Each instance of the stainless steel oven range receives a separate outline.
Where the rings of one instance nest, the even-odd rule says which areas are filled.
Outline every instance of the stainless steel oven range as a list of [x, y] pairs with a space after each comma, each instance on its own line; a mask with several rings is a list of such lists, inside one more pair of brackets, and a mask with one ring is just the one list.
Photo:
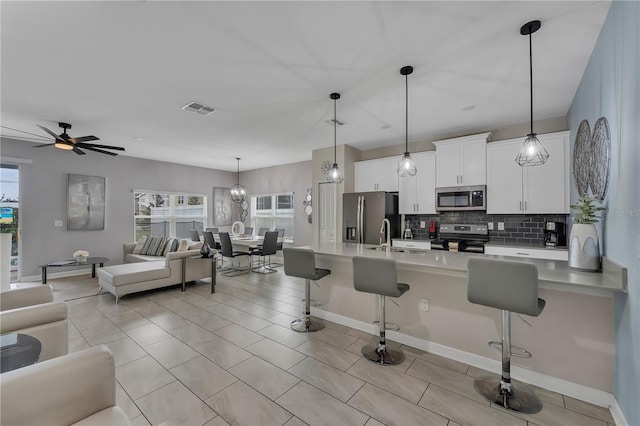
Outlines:
[[487, 224], [464, 224], [442, 223], [439, 228], [438, 238], [431, 241], [431, 250], [446, 250], [456, 252], [469, 252], [484, 253], [484, 246], [489, 241], [488, 228]]

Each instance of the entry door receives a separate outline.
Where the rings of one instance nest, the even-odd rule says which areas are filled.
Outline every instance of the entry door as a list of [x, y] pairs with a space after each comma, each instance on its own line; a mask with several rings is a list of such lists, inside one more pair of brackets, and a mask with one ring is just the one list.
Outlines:
[[337, 204], [337, 185], [330, 183], [321, 182], [319, 185], [318, 208], [319, 244], [336, 242]]

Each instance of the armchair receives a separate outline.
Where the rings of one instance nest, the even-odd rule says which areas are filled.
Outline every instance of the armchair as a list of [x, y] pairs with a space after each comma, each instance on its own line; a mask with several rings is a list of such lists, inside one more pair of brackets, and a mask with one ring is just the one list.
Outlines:
[[39, 360], [42, 361], [68, 354], [68, 334], [67, 305], [63, 302], [53, 302], [53, 291], [49, 285], [40, 285], [35, 287], [28, 287], [10, 290], [0, 293], [0, 334], [14, 332], [30, 335], [38, 339], [42, 345], [42, 352]]
[[0, 400], [0, 423], [9, 425], [132, 425], [124, 411], [116, 405], [115, 364], [112, 354], [105, 345], [101, 345], [2, 374], [0, 389], [2, 396]]

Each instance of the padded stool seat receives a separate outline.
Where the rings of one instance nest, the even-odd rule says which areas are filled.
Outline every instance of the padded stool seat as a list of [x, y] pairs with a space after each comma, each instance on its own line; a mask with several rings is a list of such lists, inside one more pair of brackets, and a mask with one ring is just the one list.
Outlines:
[[522, 384], [512, 383], [510, 375], [510, 362], [512, 356], [531, 357], [529, 352], [521, 348], [511, 345], [511, 328], [510, 313], [514, 312], [536, 317], [540, 315], [545, 306], [545, 301], [538, 298], [538, 275], [536, 266], [528, 263], [471, 256], [468, 260], [468, 278], [467, 297], [469, 302], [499, 309], [501, 310], [501, 318], [502, 338], [501, 342], [489, 342], [490, 347], [502, 350], [502, 375], [500, 379], [488, 378], [479, 378], [474, 381], [475, 390], [491, 402], [510, 410], [526, 413], [538, 413], [542, 408], [542, 403], [530, 388]]
[[324, 328], [324, 322], [316, 318], [312, 318], [310, 314], [310, 280], [317, 281], [330, 274], [330, 270], [315, 267], [315, 255], [312, 249], [292, 248], [284, 248], [283, 250], [285, 275], [301, 278], [305, 279], [305, 292], [304, 317], [293, 321], [290, 326], [294, 331], [303, 332], [311, 332], [320, 330]]
[[397, 272], [396, 261], [392, 259], [360, 257], [356, 256], [353, 260], [353, 275], [355, 290], [379, 295], [380, 301], [380, 318], [379, 322], [380, 336], [379, 344], [366, 344], [361, 350], [364, 357], [371, 361], [385, 365], [392, 365], [401, 364], [405, 358], [402, 351], [386, 347], [386, 323], [385, 318], [386, 312], [385, 297], [400, 297], [411, 288], [408, 284], [397, 282]]

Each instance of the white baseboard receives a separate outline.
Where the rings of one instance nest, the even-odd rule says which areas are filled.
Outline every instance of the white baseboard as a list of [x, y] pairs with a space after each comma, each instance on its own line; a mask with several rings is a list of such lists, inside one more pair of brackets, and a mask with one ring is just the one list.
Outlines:
[[610, 404], [610, 411], [615, 422], [616, 426], [630, 426], [626, 419], [614, 395], [612, 394]]
[[[569, 396], [573, 398], [600, 406], [610, 408], [617, 425], [627, 425], [623, 422], [618, 424], [618, 419], [625, 419], [616, 403], [618, 413], [617, 418], [612, 401], [616, 400], [611, 393], [606, 392], [517, 366], [511, 365], [512, 375], [516, 380]], [[500, 361], [491, 359], [475, 354], [449, 347], [395, 331], [387, 331], [387, 336], [390, 340], [432, 353], [479, 368], [490, 371], [498, 372], [502, 369]], [[375, 335], [379, 333], [376, 325], [360, 321], [337, 314], [312, 307], [312, 314], [317, 317]]]
[[[69, 277], [83, 275], [91, 273], [91, 268], [90, 266], [86, 268], [79, 269], [52, 273], [47, 272], [47, 280], [52, 279]], [[20, 282], [26, 282], [41, 281], [42, 278], [41, 275], [34, 275], [30, 276], [25, 276], [21, 277]]]

